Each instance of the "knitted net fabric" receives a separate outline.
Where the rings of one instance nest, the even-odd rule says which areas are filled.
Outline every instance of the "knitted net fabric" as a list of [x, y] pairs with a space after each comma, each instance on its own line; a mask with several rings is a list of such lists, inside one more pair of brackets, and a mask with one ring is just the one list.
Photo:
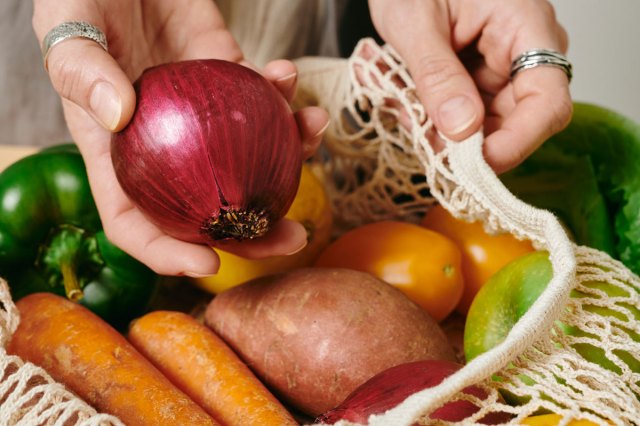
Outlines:
[[[602, 252], [571, 243], [559, 221], [551, 213], [525, 204], [509, 193], [482, 158], [483, 135], [477, 134], [460, 143], [451, 142], [438, 135], [417, 98], [415, 87], [403, 63], [389, 46], [380, 47], [370, 40], [362, 40], [349, 60], [323, 60], [308, 58], [298, 61], [300, 72], [299, 105], [318, 104], [331, 113], [332, 125], [328, 130], [323, 150], [313, 160], [314, 168], [325, 181], [343, 230], [368, 222], [387, 219], [415, 221], [437, 201], [455, 216], [468, 221], [481, 221], [489, 233], [510, 233], [518, 238], [531, 240], [538, 249], [548, 250], [554, 274], [546, 289], [500, 345], [474, 359], [458, 372], [436, 387], [416, 393], [387, 413], [369, 417], [370, 425], [391, 425], [430, 424], [429, 413], [448, 401], [458, 398], [471, 400], [480, 407], [479, 411], [459, 424], [473, 424], [489, 414], [499, 412], [513, 414], [510, 424], [519, 424], [524, 417], [546, 411], [563, 415], [565, 424], [573, 417], [605, 424], [633, 424], [640, 419], [640, 376], [637, 372], [640, 368], [640, 280], [623, 265]], [[460, 393], [472, 383], [486, 389], [488, 397], [482, 400]], [[608, 361], [605, 368], [584, 358], [581, 353], [595, 351]], [[503, 402], [499, 389], [510, 392], [520, 403], [514, 407]], [[402, 108], [411, 126], [398, 126]], [[562, 333], [563, 329], [579, 330], [569, 334]]]
[[26, 363], [16, 356], [8, 355], [4, 349], [12, 334], [17, 328], [19, 321], [19, 314], [11, 298], [7, 282], [0, 278], [0, 426], [32, 426], [37, 425], [76, 426], [122, 426], [123, 424], [115, 417], [99, 413], [60, 384], [55, 382], [43, 369], [31, 363]]

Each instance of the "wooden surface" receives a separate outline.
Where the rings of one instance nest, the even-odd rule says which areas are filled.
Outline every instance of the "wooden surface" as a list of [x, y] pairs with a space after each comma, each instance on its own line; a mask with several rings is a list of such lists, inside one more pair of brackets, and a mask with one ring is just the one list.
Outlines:
[[31, 147], [20, 146], [0, 145], [0, 171], [19, 159], [25, 156], [37, 151], [37, 148]]

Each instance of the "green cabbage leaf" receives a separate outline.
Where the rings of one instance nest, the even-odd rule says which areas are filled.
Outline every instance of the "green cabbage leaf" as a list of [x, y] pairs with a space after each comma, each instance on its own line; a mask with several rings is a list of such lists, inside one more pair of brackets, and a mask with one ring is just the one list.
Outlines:
[[567, 128], [549, 139], [519, 166], [501, 176], [502, 181], [508, 189], [525, 202], [551, 211], [561, 220], [577, 243], [601, 250], [620, 260], [636, 274], [640, 274], [640, 124], [614, 111], [594, 104], [575, 103], [573, 117]]

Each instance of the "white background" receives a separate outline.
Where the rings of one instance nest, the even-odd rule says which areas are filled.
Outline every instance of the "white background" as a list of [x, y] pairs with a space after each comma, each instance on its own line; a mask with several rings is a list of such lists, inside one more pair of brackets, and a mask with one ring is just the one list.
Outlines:
[[640, 123], [640, 0], [550, 0], [555, 8], [558, 20], [569, 33], [569, 49], [568, 56], [574, 66], [574, 76], [571, 85], [571, 90], [574, 100], [595, 103], [615, 110]]

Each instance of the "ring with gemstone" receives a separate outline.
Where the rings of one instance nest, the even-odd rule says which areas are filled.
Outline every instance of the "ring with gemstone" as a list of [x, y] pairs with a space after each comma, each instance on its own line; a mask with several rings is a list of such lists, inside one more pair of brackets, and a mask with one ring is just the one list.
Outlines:
[[565, 55], [557, 51], [548, 49], [543, 49], [539, 48], [526, 51], [513, 60], [511, 65], [510, 78], [513, 80], [517, 74], [522, 71], [540, 66], [548, 66], [561, 69], [566, 75], [570, 82], [572, 78], [572, 65]]
[[58, 25], [49, 31], [44, 38], [42, 44], [42, 54], [46, 70], [48, 68], [47, 59], [52, 47], [66, 40], [73, 38], [85, 38], [93, 41], [100, 45], [106, 51], [108, 51], [108, 46], [105, 34], [97, 27], [87, 22], [81, 21], [70, 21]]

